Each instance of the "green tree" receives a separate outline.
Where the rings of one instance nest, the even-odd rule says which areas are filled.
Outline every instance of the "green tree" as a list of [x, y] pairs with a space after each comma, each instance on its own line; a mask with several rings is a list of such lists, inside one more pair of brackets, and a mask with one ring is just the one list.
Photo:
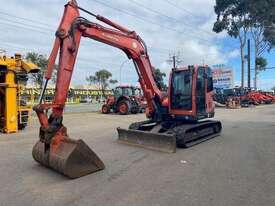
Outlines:
[[[36, 74], [30, 74], [33, 81], [33, 82], [41, 87], [42, 87], [45, 71], [47, 67], [48, 61], [48, 60], [45, 55], [39, 54], [34, 52], [30, 52], [26, 54], [26, 59], [32, 62], [37, 65], [40, 69], [40, 71]], [[52, 81], [55, 83], [56, 80], [57, 66], [56, 64], [54, 70], [52, 77]]]
[[266, 59], [262, 57], [257, 57], [255, 62], [256, 66], [257, 69], [261, 71], [264, 70], [265, 70], [265, 69], [267, 65], [268, 64]]
[[116, 80], [111, 79], [110, 81], [109, 79], [109, 83], [114, 85], [118, 83], [118, 81]]
[[241, 72], [242, 76], [241, 78], [241, 82], [242, 88], [244, 85], [244, 81], [245, 59], [245, 51], [244, 51], [247, 39], [247, 34], [249, 30], [250, 26], [249, 21], [249, 14], [247, 6], [247, 4], [249, 0], [216, 0], [215, 11], [217, 15], [217, 19], [215, 23], [214, 22], [213, 30], [214, 32], [219, 33], [223, 31], [227, 31], [228, 34], [232, 37], [239, 40], [240, 44], [241, 60]]
[[86, 76], [86, 80], [90, 85], [93, 84], [97, 84], [100, 88], [104, 97], [106, 96], [105, 94], [105, 90], [108, 88], [109, 84], [113, 84], [117, 83], [117, 80], [109, 79], [112, 77], [112, 73], [107, 70], [100, 70], [96, 72], [95, 75], [91, 75], [87, 77]]
[[275, 27], [274, 23], [275, 19], [275, 0], [248, 0], [247, 5], [249, 12], [249, 19], [250, 23], [251, 35], [254, 41], [255, 51], [255, 83], [254, 87], [257, 88], [257, 79], [258, 73], [266, 67], [267, 63], [266, 59], [262, 57], [263, 53], [268, 50], [269, 51], [274, 47], [275, 43]]
[[230, 0], [232, 1], [224, 0], [216, 0], [215, 11], [217, 15], [217, 21], [215, 22], [213, 30], [216, 32], [220, 32], [226, 30], [230, 36], [235, 38], [239, 38], [241, 45], [242, 73], [242, 84], [243, 86], [244, 75], [243, 77], [245, 59], [244, 61], [244, 49], [247, 37], [246, 37], [249, 30], [254, 41], [255, 51], [255, 88], [257, 87], [256, 83], [258, 74], [264, 67], [257, 67], [257, 60], [260, 59], [262, 60], [262, 56], [266, 50], [270, 51], [275, 45], [275, 0]]
[[263, 41], [268, 44], [269, 50], [271, 50], [275, 45], [275, 0], [249, 0], [249, 7], [250, 17], [252, 22], [252, 26], [257, 28], [261, 28], [263, 33]]
[[267, 50], [269, 44], [266, 40], [265, 42], [264, 32], [264, 28], [260, 25], [255, 23], [254, 26], [251, 27], [251, 35], [253, 39], [254, 43], [255, 51], [254, 53], [255, 57], [255, 69], [254, 84], [254, 88], [257, 89], [257, 81], [259, 72], [263, 70], [262, 68], [266, 68], [264, 67], [260, 64], [265, 63], [263, 62], [264, 60], [267, 65], [267, 60], [262, 57], [263, 53]]
[[158, 88], [164, 91], [166, 91], [168, 89], [166, 84], [164, 83], [164, 79], [166, 76], [166, 74], [165, 73], [160, 71], [160, 69], [156, 68], [153, 67], [154, 74], [154, 78], [157, 84]]

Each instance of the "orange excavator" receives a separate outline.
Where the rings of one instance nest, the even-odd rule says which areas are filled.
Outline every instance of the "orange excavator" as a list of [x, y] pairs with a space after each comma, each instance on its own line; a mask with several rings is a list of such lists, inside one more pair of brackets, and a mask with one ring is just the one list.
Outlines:
[[[39, 135], [39, 140], [35, 145], [32, 153], [35, 160], [45, 166], [53, 169], [71, 178], [76, 178], [104, 169], [104, 164], [98, 156], [81, 140], [75, 140], [68, 137], [66, 129], [62, 122], [65, 103], [80, 43], [82, 37], [89, 38], [104, 43], [122, 50], [133, 62], [139, 77], [139, 81], [147, 103], [146, 113], [148, 120], [131, 124], [128, 129], [117, 128], [119, 142], [135, 145], [166, 152], [175, 152], [177, 146], [182, 147], [188, 147], [214, 137], [220, 134], [222, 127], [219, 121], [202, 120], [214, 116], [213, 92], [213, 86], [211, 69], [206, 66], [189, 66], [185, 68], [173, 68], [170, 75], [169, 88], [167, 93], [161, 91], [158, 87], [153, 74], [153, 71], [145, 43], [136, 33], [121, 26], [100, 15], [96, 15], [78, 6], [76, 0], [71, 0], [65, 7], [64, 13], [58, 29], [56, 33], [56, 37], [45, 75], [45, 81], [40, 98], [40, 103], [34, 107], [41, 125]], [[52, 103], [48, 104], [43, 103], [43, 98], [48, 82], [51, 78], [55, 62], [59, 53], [59, 58], [58, 69], [54, 99]], [[98, 20], [108, 25], [108, 27], [90, 21], [80, 16], [80, 10], [94, 17]], [[51, 109], [51, 114], [46, 113]]]

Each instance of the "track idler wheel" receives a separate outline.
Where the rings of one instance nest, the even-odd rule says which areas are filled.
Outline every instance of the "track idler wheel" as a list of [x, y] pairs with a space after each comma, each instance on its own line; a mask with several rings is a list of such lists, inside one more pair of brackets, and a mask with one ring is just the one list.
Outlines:
[[34, 159], [41, 164], [54, 170], [70, 178], [76, 178], [87, 175], [94, 172], [105, 169], [104, 163], [100, 159], [87, 145], [84, 141], [80, 140], [74, 140], [67, 137], [65, 127], [61, 127], [52, 139], [50, 144], [48, 147], [43, 141], [38, 141], [33, 148], [32, 154]]

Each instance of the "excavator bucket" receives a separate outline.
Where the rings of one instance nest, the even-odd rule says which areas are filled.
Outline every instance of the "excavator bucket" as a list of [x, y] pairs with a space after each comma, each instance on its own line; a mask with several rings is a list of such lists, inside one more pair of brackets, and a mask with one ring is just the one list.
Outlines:
[[121, 143], [130, 145], [137, 146], [153, 150], [169, 153], [175, 153], [176, 151], [177, 144], [176, 143], [176, 138], [173, 134], [161, 133], [155, 133], [147, 131], [142, 131], [130, 129], [127, 129], [117, 128], [118, 134], [118, 142]]
[[58, 143], [52, 143], [48, 149], [45, 148], [45, 144], [39, 140], [33, 148], [32, 154], [34, 159], [41, 164], [54, 170], [70, 178], [77, 178], [101, 170], [105, 168], [104, 164], [96, 154], [86, 145], [84, 141], [80, 140], [74, 140], [67, 137], [61, 139]]

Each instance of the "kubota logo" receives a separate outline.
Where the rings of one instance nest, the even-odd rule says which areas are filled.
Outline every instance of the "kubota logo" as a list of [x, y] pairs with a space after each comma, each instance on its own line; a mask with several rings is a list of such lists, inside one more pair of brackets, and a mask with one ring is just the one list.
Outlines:
[[119, 41], [119, 39], [114, 36], [110, 35], [111, 34], [102, 33], [102, 35], [112, 40]]

